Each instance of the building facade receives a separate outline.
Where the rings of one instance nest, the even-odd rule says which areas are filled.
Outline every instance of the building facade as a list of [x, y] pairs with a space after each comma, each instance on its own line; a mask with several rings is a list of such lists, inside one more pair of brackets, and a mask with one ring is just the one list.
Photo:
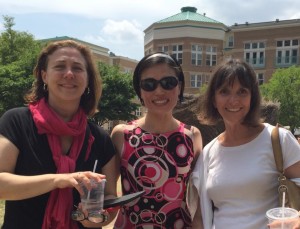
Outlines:
[[196, 7], [183, 7], [179, 13], [154, 23], [144, 30], [145, 34], [144, 41], [144, 52], [147, 54], [157, 51], [162, 51], [170, 54], [178, 59], [182, 66], [185, 76], [186, 84], [186, 88], [185, 92], [191, 94], [198, 94], [201, 86], [208, 82], [214, 67], [225, 58], [233, 57], [245, 60], [252, 65], [255, 70], [260, 84], [268, 81], [276, 69], [299, 65], [300, 19], [290, 20], [277, 20], [268, 22], [254, 23], [235, 24], [231, 26], [227, 26], [220, 22], [198, 13]]

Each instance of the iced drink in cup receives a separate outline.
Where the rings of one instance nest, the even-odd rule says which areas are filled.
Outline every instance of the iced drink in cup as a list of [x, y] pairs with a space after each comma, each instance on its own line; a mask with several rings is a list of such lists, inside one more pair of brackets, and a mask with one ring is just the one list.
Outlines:
[[[89, 219], [93, 218], [93, 215], [97, 216], [98, 214], [102, 212], [103, 208], [104, 198], [104, 194], [105, 184], [106, 180], [105, 179], [100, 182], [97, 182], [93, 180], [91, 180], [91, 185], [92, 187], [89, 191], [87, 188], [82, 182], [81, 187], [83, 189], [84, 193], [81, 197], [81, 201], [83, 210], [88, 212], [89, 218]], [[90, 220], [94, 222], [97, 220]]]
[[271, 229], [292, 229], [294, 225], [295, 225], [297, 221], [296, 219], [299, 218], [299, 214], [297, 210], [291, 208], [281, 207], [277, 207], [279, 208], [274, 208], [267, 211], [266, 213], [266, 217], [268, 218], [270, 226]]

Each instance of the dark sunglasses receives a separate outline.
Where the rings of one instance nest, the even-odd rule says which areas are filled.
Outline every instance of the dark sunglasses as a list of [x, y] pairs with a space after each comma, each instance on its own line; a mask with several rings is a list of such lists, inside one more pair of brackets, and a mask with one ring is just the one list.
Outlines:
[[84, 214], [82, 211], [78, 210], [72, 211], [71, 218], [75, 221], [80, 221], [87, 220], [94, 223], [102, 223], [108, 220], [108, 216], [103, 214], [101, 211], [90, 212], [86, 218]]
[[176, 77], [172, 76], [169, 76], [165, 77], [161, 78], [163, 79], [157, 80], [153, 78], [150, 78], [142, 80], [141, 79], [140, 86], [141, 88], [146, 91], [151, 92], [149, 91], [154, 91], [158, 86], [159, 83], [163, 89], [167, 90], [171, 90], [177, 86], [178, 84], [178, 80]]

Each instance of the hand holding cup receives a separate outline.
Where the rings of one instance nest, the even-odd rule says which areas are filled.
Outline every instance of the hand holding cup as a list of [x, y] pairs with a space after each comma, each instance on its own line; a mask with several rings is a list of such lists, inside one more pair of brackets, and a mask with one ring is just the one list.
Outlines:
[[[269, 221], [268, 227], [271, 229], [293, 229], [300, 228], [299, 226], [300, 223], [299, 214], [297, 210], [291, 208], [281, 207], [277, 207], [279, 208], [274, 208], [267, 211], [266, 214], [267, 217]], [[298, 224], [298, 227], [295, 226], [297, 226]]]
[[72, 219], [78, 221], [88, 220], [89, 221], [95, 223], [102, 223], [108, 220], [108, 216], [103, 209], [105, 184], [106, 180], [104, 178], [101, 182], [91, 179], [89, 189], [84, 182], [80, 182], [80, 186], [83, 191], [83, 195], [82, 193], [81, 198], [80, 208], [75, 211], [72, 212]]

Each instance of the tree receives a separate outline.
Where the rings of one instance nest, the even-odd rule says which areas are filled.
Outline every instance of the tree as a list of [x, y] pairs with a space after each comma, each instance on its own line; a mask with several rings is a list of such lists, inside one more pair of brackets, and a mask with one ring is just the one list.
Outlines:
[[33, 80], [32, 72], [36, 61], [37, 56], [40, 50], [40, 46], [39, 42], [35, 41], [33, 36], [31, 34], [24, 32], [17, 32], [11, 28], [15, 25], [13, 17], [3, 16], [5, 31], [0, 34], [0, 94], [1, 98], [0, 103], [0, 116], [7, 110], [14, 107], [22, 106], [24, 103], [23, 97], [26, 91], [31, 87]]
[[103, 83], [103, 88], [101, 100], [98, 107], [99, 111], [93, 118], [94, 121], [100, 125], [102, 125], [110, 121], [117, 120], [129, 121], [137, 118], [134, 112], [138, 107], [138, 105], [132, 101], [135, 97], [135, 93], [132, 84], [132, 76], [129, 74], [120, 72], [120, 69], [116, 66], [110, 66], [99, 61], [98, 66]]
[[278, 69], [272, 76], [268, 83], [261, 86], [261, 90], [263, 95], [267, 99], [274, 101], [278, 101], [280, 103], [279, 116], [279, 124], [286, 125], [290, 126], [292, 131], [296, 127], [300, 127], [300, 67], [293, 66], [285, 69]]

